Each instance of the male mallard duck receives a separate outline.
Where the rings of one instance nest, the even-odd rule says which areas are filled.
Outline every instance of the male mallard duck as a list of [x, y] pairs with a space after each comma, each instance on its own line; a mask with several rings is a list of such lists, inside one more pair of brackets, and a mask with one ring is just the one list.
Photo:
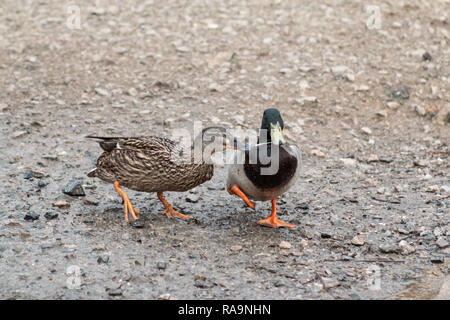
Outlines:
[[301, 153], [298, 147], [287, 143], [283, 135], [284, 124], [279, 111], [276, 109], [266, 109], [263, 114], [262, 123], [257, 144], [250, 147], [247, 146], [247, 150], [239, 150], [234, 153], [234, 164], [230, 165], [228, 173], [227, 184], [227, 191], [231, 194], [235, 194], [244, 200], [247, 205], [254, 209], [255, 205], [250, 199], [260, 201], [272, 200], [272, 214], [267, 218], [259, 221], [258, 223], [266, 226], [275, 227], [289, 227], [293, 229], [294, 225], [283, 222], [277, 219], [276, 210], [276, 205], [278, 198], [292, 186], [298, 176], [301, 166]]
[[[97, 160], [96, 168], [88, 173], [88, 177], [96, 177], [113, 184], [116, 191], [122, 198], [124, 203], [125, 220], [129, 223], [128, 212], [136, 220], [140, 213], [132, 204], [121, 186], [141, 192], [156, 192], [159, 199], [165, 207], [164, 213], [170, 218], [175, 215], [185, 220], [192, 217], [174, 210], [164, 197], [162, 192], [169, 191], [183, 192], [193, 188], [211, 179], [213, 175], [214, 168], [210, 156], [215, 152], [222, 151], [227, 148], [237, 149], [237, 142], [224, 128], [216, 127], [209, 127], [202, 130], [201, 134], [196, 138], [192, 147], [201, 145], [202, 156], [199, 161], [194, 161], [194, 153], [186, 158], [185, 150], [180, 144], [168, 139], [154, 136], [142, 137], [109, 137], [87, 136], [87, 138], [98, 139], [100, 146], [104, 151]], [[218, 145], [216, 149], [212, 148], [212, 144], [217, 136], [223, 137], [222, 145]], [[197, 154], [195, 160], [199, 159]]]

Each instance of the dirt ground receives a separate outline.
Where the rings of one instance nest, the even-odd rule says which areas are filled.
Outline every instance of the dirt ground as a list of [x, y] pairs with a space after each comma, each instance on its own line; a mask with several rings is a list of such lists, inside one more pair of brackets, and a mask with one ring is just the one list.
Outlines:
[[[441, 288], [449, 281], [450, 233], [449, 128], [450, 88], [450, 1], [372, 1], [369, 7], [361, 1], [206, 1], [121, 1], [115, 0], [87, 1], [21, 1], [3, 0], [0, 4], [0, 203], [0, 299], [409, 299], [450, 298]], [[302, 148], [303, 165], [299, 182], [279, 200], [280, 220], [297, 225], [294, 230], [277, 230], [257, 225], [257, 221], [269, 215], [270, 203], [257, 202], [256, 211], [246, 208], [240, 199], [228, 195], [223, 184], [227, 168], [217, 164], [213, 179], [186, 193], [166, 193], [167, 199], [179, 210], [195, 217], [191, 221], [165, 218], [156, 195], [127, 191], [135, 206], [144, 214], [135, 225], [125, 224], [121, 200], [112, 186], [86, 176], [101, 151], [96, 143], [83, 138], [88, 134], [109, 135], [156, 135], [170, 137], [173, 128], [191, 128], [193, 120], [202, 120], [204, 125], [221, 124], [234, 128], [258, 129], [263, 109], [276, 106], [284, 117], [286, 139]], [[82, 180], [86, 196], [74, 197], [62, 193], [62, 188], [75, 178]], [[280, 248], [281, 241], [287, 241], [291, 248]]]

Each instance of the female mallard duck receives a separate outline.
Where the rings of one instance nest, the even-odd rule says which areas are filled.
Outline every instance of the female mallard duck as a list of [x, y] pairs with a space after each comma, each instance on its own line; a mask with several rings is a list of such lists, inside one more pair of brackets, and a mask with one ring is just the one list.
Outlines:
[[242, 151], [236, 151], [234, 155], [234, 163], [229, 168], [227, 182], [227, 191], [231, 194], [235, 194], [244, 200], [247, 205], [254, 209], [255, 205], [250, 199], [260, 201], [272, 200], [272, 212], [269, 217], [258, 222], [260, 224], [271, 227], [289, 227], [293, 229], [294, 225], [283, 222], [277, 219], [276, 210], [276, 205], [278, 198], [292, 186], [296, 180], [301, 167], [301, 153], [297, 146], [291, 144], [287, 144], [283, 134], [284, 124], [279, 111], [276, 109], [266, 109], [263, 115], [262, 123], [257, 144]]
[[[185, 149], [180, 144], [168, 139], [154, 136], [142, 137], [106, 137], [88, 136], [87, 138], [98, 139], [100, 146], [104, 151], [97, 160], [96, 168], [88, 173], [88, 177], [96, 177], [113, 184], [116, 191], [122, 198], [124, 203], [125, 220], [129, 223], [128, 212], [136, 220], [140, 213], [132, 204], [121, 186], [141, 192], [156, 192], [159, 199], [165, 207], [164, 213], [170, 218], [174, 215], [186, 220], [192, 217], [174, 210], [164, 197], [162, 192], [169, 191], [183, 192], [193, 188], [211, 179], [213, 175], [214, 168], [211, 159], [212, 153], [222, 151], [227, 148], [237, 149], [237, 142], [224, 128], [216, 127], [208, 127], [203, 130], [194, 141], [192, 147], [201, 145], [202, 157], [199, 161], [194, 161], [194, 153], [191, 152], [191, 157], [186, 157]], [[222, 145], [216, 145], [214, 149], [211, 144], [217, 140], [222, 141]], [[218, 135], [223, 140], [215, 139]], [[199, 159], [196, 154], [195, 160]]]

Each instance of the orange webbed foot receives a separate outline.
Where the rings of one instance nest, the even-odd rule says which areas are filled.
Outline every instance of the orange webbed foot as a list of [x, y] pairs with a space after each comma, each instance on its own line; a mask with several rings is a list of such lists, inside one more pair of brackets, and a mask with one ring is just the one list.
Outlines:
[[173, 208], [164, 197], [162, 192], [158, 192], [157, 195], [159, 199], [163, 204], [165, 208], [165, 209], [162, 214], [166, 214], [168, 218], [172, 218], [173, 216], [177, 216], [183, 219], [183, 220], [187, 220], [193, 218], [192, 216], [183, 214], [179, 212], [174, 209]]
[[168, 218], [172, 218], [173, 216], [177, 216], [183, 219], [183, 220], [187, 220], [193, 218], [192, 216], [183, 214], [175, 210], [171, 207], [170, 208], [166, 208], [163, 212], [163, 214], [166, 214]]
[[255, 203], [249, 200], [247, 196], [245, 194], [238, 186], [234, 185], [232, 188], [228, 189], [227, 190], [230, 195], [235, 194], [241, 198], [250, 208], [254, 209], [255, 207]]
[[124, 206], [125, 219], [127, 223], [130, 223], [128, 214], [130, 213], [133, 219], [136, 220], [139, 218], [140, 214], [139, 210], [134, 207], [129, 198], [124, 191], [120, 188], [120, 185], [118, 181], [114, 182], [114, 187], [117, 193], [122, 197]]
[[270, 216], [270, 217], [258, 221], [258, 224], [260, 224], [264, 226], [276, 228], [283, 227], [295, 228], [295, 225], [289, 224], [278, 220], [278, 218]]
[[264, 226], [276, 228], [283, 227], [295, 228], [295, 225], [286, 223], [281, 221], [277, 218], [276, 211], [276, 203], [278, 199], [273, 199], [272, 202], [272, 212], [270, 216], [268, 218], [264, 219], [258, 221], [258, 224], [260, 224]]

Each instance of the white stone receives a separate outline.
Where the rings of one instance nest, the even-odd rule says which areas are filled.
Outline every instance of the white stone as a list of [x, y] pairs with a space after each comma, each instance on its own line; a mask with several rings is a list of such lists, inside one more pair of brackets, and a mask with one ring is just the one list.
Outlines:
[[291, 244], [289, 242], [285, 241], [281, 241], [279, 245], [279, 248], [282, 249], [289, 249], [291, 248]]
[[316, 156], [320, 158], [324, 158], [325, 156], [325, 154], [321, 151], [316, 149], [311, 151], [311, 155]]
[[344, 165], [349, 166], [356, 166], [357, 162], [355, 159], [349, 158], [341, 158], [340, 160]]

